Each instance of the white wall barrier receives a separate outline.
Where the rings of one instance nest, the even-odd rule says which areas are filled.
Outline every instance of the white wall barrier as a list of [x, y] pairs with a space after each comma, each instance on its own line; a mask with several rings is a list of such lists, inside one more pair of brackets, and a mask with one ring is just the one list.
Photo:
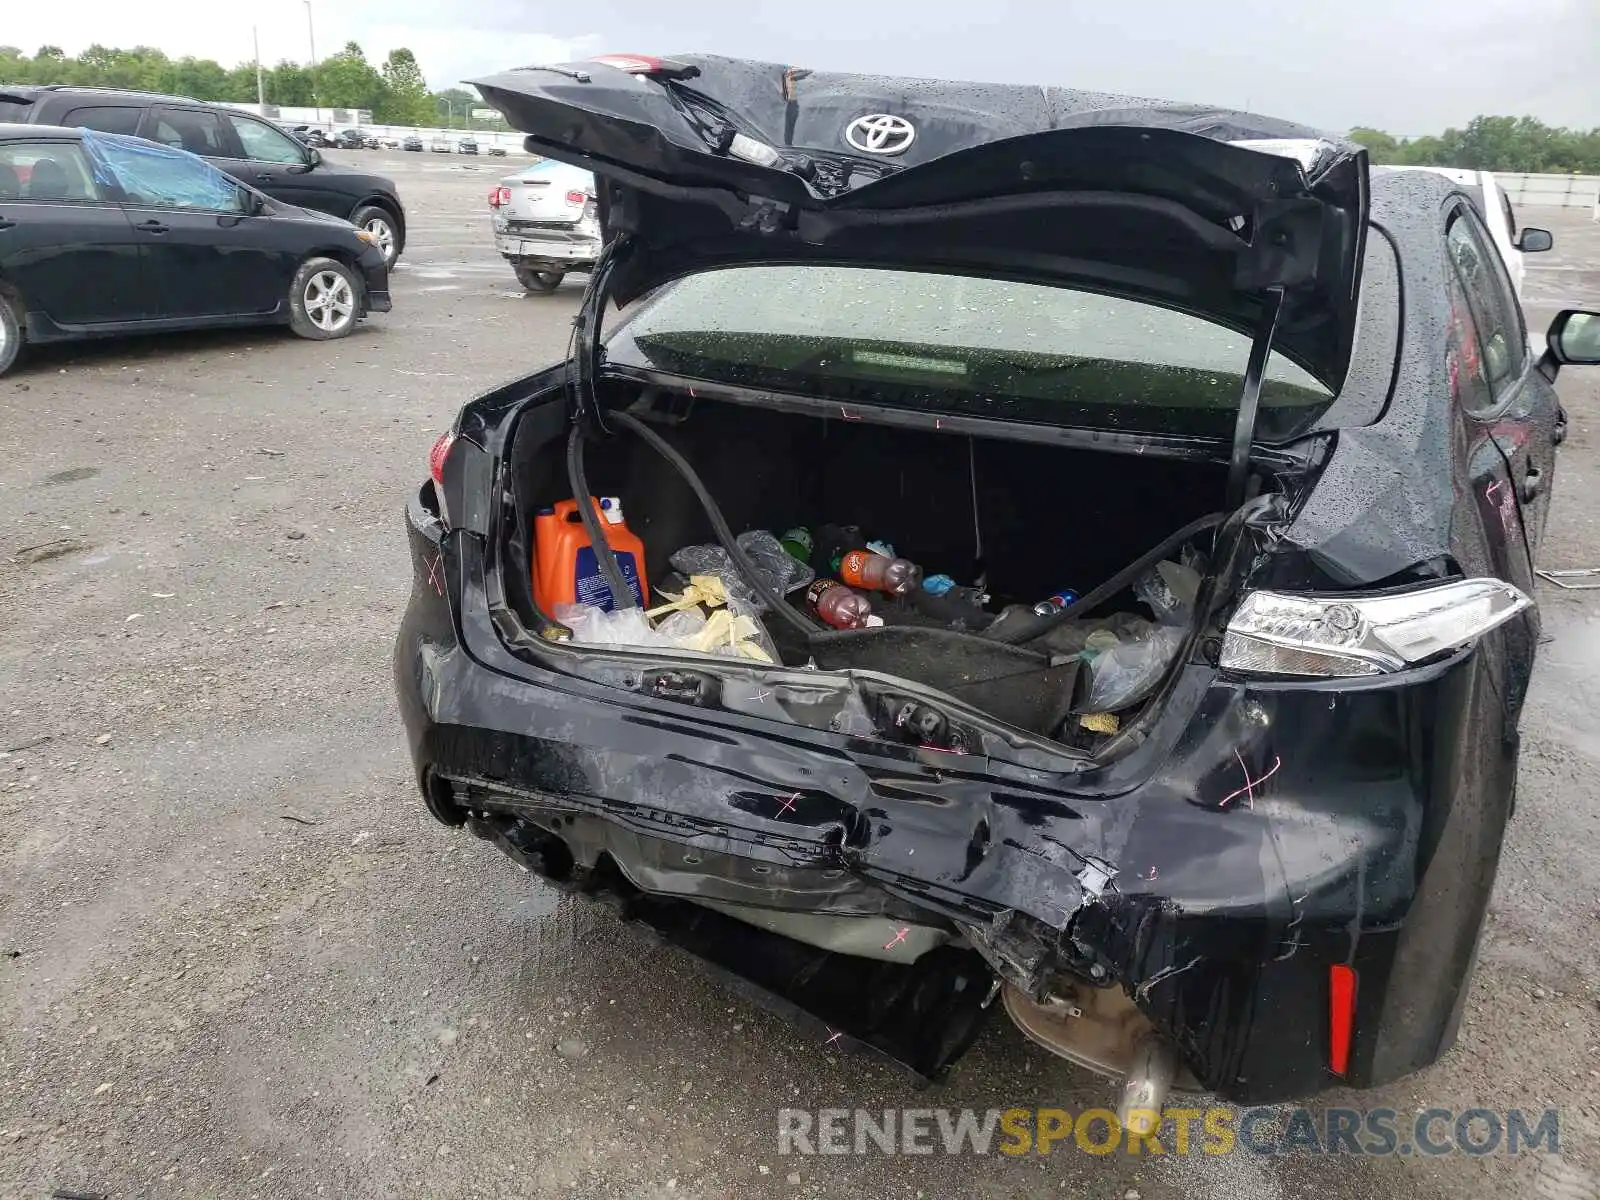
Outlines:
[[1592, 216], [1600, 220], [1600, 176], [1569, 174], [1523, 174], [1495, 172], [1495, 178], [1514, 206], [1546, 206], [1580, 208], [1590, 211]]

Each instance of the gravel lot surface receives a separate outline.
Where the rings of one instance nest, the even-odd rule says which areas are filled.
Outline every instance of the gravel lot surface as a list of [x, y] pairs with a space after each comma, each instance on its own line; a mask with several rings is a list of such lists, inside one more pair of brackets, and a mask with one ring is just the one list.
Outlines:
[[[912, 1094], [889, 1069], [829, 1050], [583, 902], [559, 899], [483, 843], [432, 822], [414, 791], [390, 683], [391, 640], [411, 582], [401, 509], [436, 435], [470, 395], [561, 355], [582, 280], [548, 297], [525, 297], [491, 247], [484, 197], [505, 164], [384, 153], [361, 157], [398, 177], [413, 222], [390, 313], [325, 346], [269, 330], [55, 348], [0, 382], [0, 543], [0, 1081], [0, 1197], [49, 1197], [55, 1190], [122, 1197], [852, 1197], [1295, 1198], [1532, 1196], [1576, 1200], [1600, 1193], [1600, 592], [1542, 592], [1547, 635], [1525, 719], [1520, 797], [1458, 1046], [1436, 1068], [1376, 1094], [1335, 1094], [1327, 1104], [1561, 1109], [1561, 1156], [1095, 1158], [1062, 1145], [1048, 1157], [802, 1158], [777, 1154], [778, 1108], [1092, 1106], [1110, 1098], [1106, 1084], [1036, 1050], [999, 1019], [940, 1089]], [[1568, 371], [1561, 384], [1573, 431], [1564, 449], [1543, 566], [1600, 566], [1600, 371]], [[1524, 220], [1556, 229], [1557, 251], [1530, 259], [1528, 306], [1536, 330], [1562, 305], [1600, 306], [1600, 229], [1583, 214], [1527, 210]]]

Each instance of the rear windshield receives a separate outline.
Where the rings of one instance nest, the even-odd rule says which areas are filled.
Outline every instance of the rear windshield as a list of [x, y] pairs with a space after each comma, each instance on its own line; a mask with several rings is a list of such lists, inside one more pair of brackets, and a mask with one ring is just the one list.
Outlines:
[[[1231, 437], [1251, 338], [1207, 320], [1135, 301], [1049, 286], [953, 275], [813, 265], [773, 265], [714, 270], [676, 281], [639, 306], [608, 343], [607, 361], [716, 382], [899, 407], [929, 408], [966, 415], [1128, 432]], [[1310, 428], [1334, 401], [1330, 391], [1289, 360], [1270, 357], [1256, 435], [1268, 441], [1290, 436]]]

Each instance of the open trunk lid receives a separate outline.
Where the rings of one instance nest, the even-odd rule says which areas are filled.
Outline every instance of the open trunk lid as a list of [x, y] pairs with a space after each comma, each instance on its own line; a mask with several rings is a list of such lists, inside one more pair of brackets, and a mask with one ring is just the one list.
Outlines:
[[615, 254], [608, 292], [624, 304], [667, 280], [719, 266], [785, 262], [934, 270], [1084, 288], [1183, 310], [1257, 336], [1276, 319], [1273, 346], [1336, 393], [1347, 369], [1355, 329], [1368, 200], [1366, 151], [1302, 127], [1245, 114], [1060, 89], [842, 75], [706, 55], [664, 60], [630, 57], [510, 70], [473, 82], [539, 154], [588, 167], [604, 182], [603, 213]]

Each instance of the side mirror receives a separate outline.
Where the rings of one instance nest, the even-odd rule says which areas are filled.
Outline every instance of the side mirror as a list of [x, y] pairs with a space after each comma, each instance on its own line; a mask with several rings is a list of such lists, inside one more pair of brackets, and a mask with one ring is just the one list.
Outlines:
[[1600, 313], [1580, 310], [1563, 310], [1552, 323], [1547, 338], [1548, 349], [1562, 365], [1600, 365]]
[[309, 170], [321, 165], [323, 160], [319, 150], [315, 146], [307, 149], [307, 169]]
[[1523, 229], [1514, 244], [1515, 248], [1524, 253], [1532, 253], [1550, 251], [1553, 247], [1553, 236], [1548, 230], [1530, 227]]
[[1547, 347], [1538, 364], [1539, 371], [1552, 383], [1562, 365], [1600, 365], [1600, 313], [1582, 310], [1562, 310], [1552, 323], [1547, 334]]

